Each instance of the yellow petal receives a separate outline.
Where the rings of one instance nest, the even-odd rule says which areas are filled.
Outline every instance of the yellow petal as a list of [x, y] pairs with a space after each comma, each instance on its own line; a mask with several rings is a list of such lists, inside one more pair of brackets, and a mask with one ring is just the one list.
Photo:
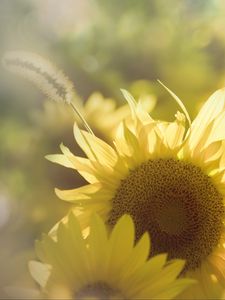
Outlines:
[[204, 148], [208, 147], [211, 144], [215, 142], [221, 141], [225, 139], [225, 132], [224, 128], [225, 120], [225, 111], [223, 111], [215, 120], [213, 123], [212, 128], [208, 136], [207, 135], [207, 140], [205, 143]]
[[74, 128], [74, 135], [77, 142], [86, 154], [91, 160], [99, 162], [99, 163], [107, 166], [113, 166], [117, 160], [117, 156], [115, 152], [112, 147], [111, 147], [100, 139], [92, 135], [85, 131], [79, 129], [75, 123]]
[[46, 155], [45, 158], [50, 161], [54, 163], [60, 164], [61, 165], [65, 167], [74, 169], [74, 165], [71, 162], [65, 155], [61, 154], [53, 154], [51, 155]]
[[55, 192], [56, 194], [60, 199], [74, 203], [75, 203], [78, 201], [84, 200], [85, 199], [89, 199], [89, 197], [90, 195], [95, 193], [100, 190], [101, 186], [99, 183], [95, 183], [97, 184], [89, 184], [85, 186], [83, 186], [79, 188], [68, 190], [63, 190], [55, 189]]
[[41, 263], [37, 261], [30, 261], [29, 264], [29, 270], [31, 274], [31, 275], [34, 279], [40, 286], [44, 288], [46, 285], [50, 275], [51, 271], [51, 266], [46, 264]]
[[[123, 273], [119, 275], [122, 277], [121, 280], [124, 280], [124, 278], [127, 278], [132, 274], [146, 262], [148, 258], [150, 251], [150, 239], [148, 233], [145, 233], [138, 242], [132, 252], [126, 264], [121, 272]], [[127, 289], [129, 289], [129, 283], [128, 281]]]
[[[118, 272], [123, 266], [131, 252], [133, 247], [134, 241], [134, 224], [130, 216], [126, 215], [122, 216], [124, 217], [121, 217], [114, 227], [110, 237], [109, 243], [110, 251], [110, 259], [109, 263], [108, 268], [109, 269], [111, 274]], [[122, 251], [120, 250], [123, 249]]]
[[182, 113], [178, 112], [177, 112], [176, 116], [176, 120], [173, 122], [169, 123], [168, 127], [166, 128], [166, 132], [165, 132], [167, 144], [168, 145], [170, 149], [174, 149], [180, 146], [183, 141], [185, 130], [185, 117]]
[[198, 144], [198, 143], [200, 139], [204, 134], [208, 125], [209, 124], [214, 120], [215, 120], [220, 113], [224, 111], [225, 107], [225, 90], [223, 89], [222, 89], [217, 91], [212, 95], [210, 97], [204, 105], [195, 119], [192, 124], [188, 144], [191, 150], [192, 149]]
[[130, 107], [132, 116], [134, 119], [136, 115], [136, 108], [137, 104], [135, 100], [131, 94], [126, 90], [125, 89], [121, 89], [121, 91], [124, 97], [128, 103]]
[[106, 270], [106, 266], [103, 262], [105, 261], [108, 250], [108, 240], [107, 236], [106, 227], [103, 221], [99, 217], [95, 215], [91, 220], [90, 227], [90, 233], [88, 237], [88, 242], [89, 246], [88, 250], [89, 256], [89, 267], [90, 265], [93, 271], [92, 277], [93, 275], [92, 280], [98, 280], [98, 278], [96, 278], [98, 271], [99, 266], [101, 266], [101, 270], [102, 278], [101, 277], [102, 281], [106, 275], [107, 277]]

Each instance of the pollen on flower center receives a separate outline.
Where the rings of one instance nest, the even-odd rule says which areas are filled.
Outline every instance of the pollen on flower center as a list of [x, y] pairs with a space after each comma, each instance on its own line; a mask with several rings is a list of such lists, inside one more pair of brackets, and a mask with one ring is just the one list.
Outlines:
[[95, 283], [89, 284], [80, 289], [79, 291], [75, 293], [75, 299], [81, 299], [79, 300], [86, 299], [91, 299], [106, 300], [121, 299], [121, 300], [125, 299], [124, 296], [115, 289], [109, 286], [107, 283], [99, 281]]
[[114, 225], [117, 219], [126, 212], [133, 217], [136, 227], [136, 238], [138, 239], [146, 230], [150, 233], [152, 244], [152, 255], [163, 252], [167, 252], [170, 258], [181, 258], [186, 260], [186, 270], [195, 269], [201, 264], [202, 260], [210, 254], [219, 241], [222, 229], [222, 221], [224, 213], [223, 198], [214, 185], [210, 177], [204, 174], [200, 168], [187, 162], [170, 159], [159, 159], [155, 160], [149, 160], [130, 172], [127, 178], [121, 181], [120, 185], [116, 192], [115, 196], [112, 200], [112, 207], [108, 221], [109, 225]]

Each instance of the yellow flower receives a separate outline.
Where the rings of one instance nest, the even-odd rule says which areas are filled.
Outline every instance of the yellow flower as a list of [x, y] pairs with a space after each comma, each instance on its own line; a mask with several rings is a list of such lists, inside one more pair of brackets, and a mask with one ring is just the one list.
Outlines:
[[163, 299], [169, 299], [173, 298], [193, 282], [193, 280], [187, 279], [176, 279], [184, 265], [184, 261], [180, 260], [174, 260], [166, 263], [166, 254], [158, 255], [148, 260], [150, 248], [149, 236], [146, 232], [134, 246], [135, 234], [134, 224], [131, 218], [127, 215], [122, 216], [109, 235], [103, 222], [99, 217], [95, 216], [91, 219], [90, 232], [88, 239], [84, 239], [82, 235], [81, 230], [75, 216], [71, 213], [68, 218], [68, 222], [66, 225], [61, 223], [58, 228], [56, 238], [46, 235], [36, 245], [37, 254], [42, 262], [34, 261], [30, 263], [30, 271], [35, 280], [40, 284], [44, 294], [50, 298], [71, 299]]
[[[134, 100], [126, 91], [124, 94], [131, 107], [132, 122], [123, 122], [114, 141], [115, 149], [96, 137], [74, 126], [75, 139], [89, 159], [75, 156], [65, 146], [61, 145], [62, 154], [47, 157], [52, 161], [76, 170], [90, 183], [85, 186], [72, 190], [63, 191], [56, 189], [56, 193], [61, 199], [66, 200], [80, 207], [76, 212], [83, 228], [88, 228], [88, 224], [91, 213], [96, 212], [102, 216], [109, 226], [113, 226], [119, 217], [126, 213], [132, 216], [136, 226], [136, 238], [140, 237], [145, 231], [149, 232], [152, 240], [152, 255], [165, 252], [172, 258], [186, 259], [187, 263], [183, 275], [198, 279], [199, 284], [185, 292], [184, 298], [218, 298], [225, 286], [225, 245], [224, 222], [225, 168], [225, 90], [221, 89], [214, 93], [205, 104], [185, 135], [185, 116], [177, 111], [175, 122], [163, 122], [153, 120]], [[188, 119], [187, 111], [183, 109]]]

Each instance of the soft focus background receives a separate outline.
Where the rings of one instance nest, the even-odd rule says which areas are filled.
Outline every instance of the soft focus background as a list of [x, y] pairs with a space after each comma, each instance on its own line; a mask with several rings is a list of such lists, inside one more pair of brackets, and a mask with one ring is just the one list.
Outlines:
[[[119, 88], [126, 88], [136, 97], [146, 94], [154, 94], [158, 101], [152, 113], [154, 117], [172, 120], [177, 108], [176, 104], [164, 89], [156, 82], [157, 78], [162, 81], [182, 99], [193, 118], [202, 103], [214, 90], [225, 85], [225, 1], [215, 0], [101, 0], [0, 0], [0, 55], [9, 50], [23, 50], [36, 52], [47, 58], [63, 69], [70, 79], [74, 82], [77, 92], [85, 102], [94, 91], [99, 91], [106, 97], [114, 98], [118, 105], [123, 105], [124, 101]], [[46, 232], [69, 210], [69, 205], [57, 199], [54, 193], [54, 187], [70, 188], [83, 183], [78, 175], [71, 171], [48, 162], [44, 157], [47, 154], [59, 152], [59, 145], [62, 141], [76, 151], [76, 147], [73, 139], [72, 128], [74, 117], [70, 110], [64, 105], [51, 102], [32, 86], [24, 81], [9, 74], [0, 66], [0, 236], [0, 297], [11, 297], [20, 290], [29, 294], [34, 285], [28, 274], [27, 265], [28, 260], [34, 257], [33, 248], [34, 240], [40, 237], [42, 232]], [[101, 135], [107, 135], [103, 127]], [[102, 114], [102, 123], [106, 122]]]

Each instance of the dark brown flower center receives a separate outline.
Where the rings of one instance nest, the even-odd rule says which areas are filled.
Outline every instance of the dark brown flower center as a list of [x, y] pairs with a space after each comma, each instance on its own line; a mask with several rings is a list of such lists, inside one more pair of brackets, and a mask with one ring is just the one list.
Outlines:
[[166, 252], [170, 258], [181, 258], [186, 260], [186, 270], [198, 268], [201, 263], [212, 251], [219, 242], [222, 230], [224, 211], [223, 198], [214, 185], [210, 177], [204, 174], [200, 168], [189, 163], [172, 159], [158, 159], [156, 160], [149, 160], [130, 172], [129, 176], [121, 182], [112, 201], [112, 208], [108, 222], [110, 225], [114, 225], [119, 217], [125, 213], [129, 214], [133, 217], [136, 227], [136, 239], [139, 239], [144, 232], [148, 231], [151, 237], [152, 245], [152, 250], [151, 255]]
[[95, 283], [89, 284], [85, 286], [77, 292], [75, 294], [75, 299], [81, 299], [79, 300], [86, 299], [84, 300], [91, 298], [89, 299], [104, 300], [109, 300], [118, 299], [125, 300], [124, 296], [117, 290], [109, 286], [107, 283], [99, 281]]

